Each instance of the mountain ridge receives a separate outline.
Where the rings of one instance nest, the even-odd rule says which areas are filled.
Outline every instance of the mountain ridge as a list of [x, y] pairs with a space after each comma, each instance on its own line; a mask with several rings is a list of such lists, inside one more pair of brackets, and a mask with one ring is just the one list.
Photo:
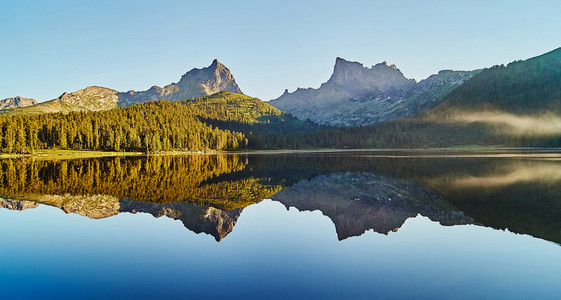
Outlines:
[[132, 91], [118, 93], [119, 101], [119, 106], [126, 106], [156, 100], [168, 100], [172, 101], [187, 100], [193, 98], [210, 95], [222, 91], [227, 91], [239, 94], [243, 94], [240, 88], [237, 84], [230, 70], [216, 59], [214, 59], [210, 66], [200, 69], [194, 68], [184, 74], [177, 83], [172, 83], [163, 87], [153, 86], [149, 89], [145, 91]]
[[287, 89], [279, 98], [269, 101], [272, 105], [303, 120], [309, 119], [320, 124], [342, 127], [353, 126], [365, 126], [377, 123], [414, 115], [433, 107], [437, 103], [449, 92], [480, 71], [456, 71], [444, 70], [418, 82], [413, 79], [407, 79], [396, 65], [388, 65], [386, 61], [374, 65], [369, 68], [360, 63], [346, 60], [337, 56], [331, 77], [318, 88], [298, 89], [290, 94]]
[[[88, 111], [106, 110], [157, 100], [181, 101], [209, 95], [223, 91], [227, 91], [239, 94], [243, 94], [230, 71], [225, 65], [214, 59], [210, 66], [200, 69], [194, 68], [182, 75], [178, 82], [161, 87], [155, 85], [144, 91], [137, 91], [119, 92], [109, 88], [97, 86], [91, 86], [72, 92], [65, 92], [55, 99], [38, 103], [32, 99], [33, 103], [26, 105], [15, 105], [13, 99], [27, 99], [19, 97], [10, 98], [0, 101], [0, 114], [33, 114], [57, 112]], [[6, 102], [3, 109], [2, 102]]]

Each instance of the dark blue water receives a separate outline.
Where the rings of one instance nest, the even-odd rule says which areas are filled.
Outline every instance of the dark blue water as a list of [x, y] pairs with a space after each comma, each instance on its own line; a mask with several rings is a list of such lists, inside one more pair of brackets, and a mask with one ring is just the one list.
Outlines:
[[[461, 179], [483, 178], [488, 182], [492, 174], [503, 174], [506, 179], [513, 169], [525, 175], [498, 190], [476, 186], [477, 194], [461, 200], [449, 200], [454, 195], [453, 182], [459, 182], [450, 167], [425, 173], [423, 178], [440, 178], [446, 173], [448, 189], [439, 189], [439, 183], [421, 183], [417, 166], [398, 176], [387, 173], [386, 166], [366, 172], [353, 170], [352, 162], [345, 170], [319, 170], [307, 166], [302, 179], [287, 181], [280, 191], [266, 199], [246, 206], [236, 216], [235, 226], [228, 229], [225, 236], [218, 238], [212, 233], [194, 233], [181, 219], [163, 215], [158, 218], [147, 212], [141, 212], [137, 201], [134, 213], [124, 211], [98, 219], [91, 219], [68, 207], [42, 203], [41, 197], [14, 191], [19, 201], [26, 197], [40, 204], [32, 209], [0, 209], [1, 246], [0, 292], [2, 299], [23, 298], [80, 299], [91, 298], [143, 298], [148, 299], [199, 298], [343, 298], [347, 299], [374, 298], [447, 298], [462, 299], [485, 298], [557, 298], [561, 293], [561, 249], [556, 238], [561, 228], [550, 228], [536, 220], [552, 218], [538, 209], [533, 211], [521, 205], [518, 196], [510, 196], [511, 189], [530, 184], [545, 195], [556, 195], [558, 184], [555, 178], [545, 183], [530, 172], [538, 170], [556, 171], [557, 162], [528, 160], [500, 161], [500, 165], [516, 165], [497, 171], [495, 160], [479, 163], [477, 168], [463, 168]], [[501, 195], [499, 202], [492, 205], [497, 211], [496, 225], [487, 219], [488, 209], [481, 212], [464, 203], [494, 198], [497, 193]], [[264, 168], [251, 162], [259, 159], [250, 158], [245, 168], [223, 174], [235, 174], [253, 167], [253, 175], [268, 183], [278, 180], [255, 171]], [[527, 202], [544, 201], [549, 210], [557, 208], [555, 199], [527, 198]], [[197, 214], [202, 220], [217, 210], [204, 206], [205, 215]], [[393, 162], [402, 170], [414, 162]], [[387, 232], [384, 223], [392, 227], [397, 217], [399, 226]], [[405, 210], [414, 217], [400, 217]], [[474, 160], [470, 160], [459, 165], [474, 165]], [[291, 161], [279, 165], [295, 167]], [[462, 195], [471, 195], [465, 190], [460, 190]], [[303, 165], [296, 157], [296, 165]]]

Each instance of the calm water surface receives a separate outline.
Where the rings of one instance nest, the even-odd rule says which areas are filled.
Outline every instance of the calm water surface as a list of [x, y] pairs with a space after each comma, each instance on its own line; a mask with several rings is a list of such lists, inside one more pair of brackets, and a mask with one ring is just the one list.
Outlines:
[[433, 153], [428, 157], [403, 153], [384, 155], [375, 152], [263, 155], [208, 155], [60, 160], [0, 159], [0, 223], [2, 230], [0, 292], [2, 299], [23, 298], [147, 298], [408, 298], [557, 298], [561, 291], [561, 162], [557, 154], [508, 155], [444, 157]]

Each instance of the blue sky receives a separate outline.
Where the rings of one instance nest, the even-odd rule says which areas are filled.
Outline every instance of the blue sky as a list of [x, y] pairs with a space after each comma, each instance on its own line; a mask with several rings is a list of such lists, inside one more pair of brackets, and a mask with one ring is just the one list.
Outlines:
[[475, 69], [536, 56], [561, 46], [561, 1], [352, 1], [241, 1], [117, 1], [24, 1], [7, 0], [0, 3], [0, 99], [19, 95], [45, 101], [90, 85], [99, 85], [122, 91], [147, 89], [153, 85], [164, 85], [176, 81], [188, 70], [208, 66], [215, 57], [229, 67], [244, 93], [267, 100], [278, 97], [286, 88], [291, 91], [299, 87], [317, 87], [329, 78], [336, 56], [370, 65], [383, 61], [397, 65], [407, 77], [420, 80], [442, 69]]

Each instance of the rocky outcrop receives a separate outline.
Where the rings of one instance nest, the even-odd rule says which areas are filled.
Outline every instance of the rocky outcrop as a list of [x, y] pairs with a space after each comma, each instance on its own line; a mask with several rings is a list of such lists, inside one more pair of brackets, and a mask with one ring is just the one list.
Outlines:
[[94, 219], [101, 219], [113, 216], [118, 214], [120, 206], [118, 198], [106, 195], [93, 195], [89, 196], [85, 195], [76, 196], [70, 195], [42, 195], [40, 196], [36, 196], [36, 201], [42, 204], [61, 208], [65, 213], [74, 213]]
[[291, 94], [286, 90], [282, 96], [269, 102], [274, 106], [303, 120], [308, 119], [323, 124], [335, 126], [357, 126], [368, 125], [380, 122], [417, 114], [436, 105], [446, 94], [472, 76], [475, 72], [453, 71], [442, 71], [418, 83], [411, 79], [407, 79], [395, 65], [388, 65], [385, 61], [368, 68], [359, 63], [347, 61], [337, 57], [332, 77], [317, 89], [298, 89]]
[[305, 179], [288, 188], [284, 189], [270, 198], [273, 200], [278, 201], [287, 207], [294, 207], [300, 210], [319, 210], [333, 221], [339, 240], [354, 236], [358, 236], [371, 229], [376, 232], [384, 234], [398, 230], [407, 219], [421, 215], [446, 226], [473, 223], [472, 219], [446, 202], [440, 195], [418, 184], [407, 181], [380, 176], [369, 173], [335, 173], [326, 175], [321, 175], [310, 180]]
[[174, 101], [185, 100], [197, 97], [209, 95], [222, 91], [227, 91], [241, 94], [242, 92], [228, 68], [215, 59], [209, 67], [198, 69], [193, 69], [182, 76], [179, 82], [170, 84], [164, 87], [154, 86], [148, 90], [139, 92], [135, 91], [131, 91], [118, 94], [119, 100], [119, 106], [125, 106], [155, 100], [169, 100]]
[[21, 211], [38, 207], [38, 203], [33, 201], [17, 200], [8, 199], [0, 198], [0, 208], [5, 208], [11, 210], [16, 210]]
[[33, 99], [16, 96], [16, 97], [0, 100], [0, 110], [1, 110], [24, 107], [31, 106], [37, 104], [37, 101]]
[[117, 91], [107, 88], [95, 86], [91, 86], [72, 93], [63, 93], [57, 100], [60, 104], [63, 111], [66, 109], [71, 110], [88, 110], [92, 111], [113, 109], [117, 107]]

